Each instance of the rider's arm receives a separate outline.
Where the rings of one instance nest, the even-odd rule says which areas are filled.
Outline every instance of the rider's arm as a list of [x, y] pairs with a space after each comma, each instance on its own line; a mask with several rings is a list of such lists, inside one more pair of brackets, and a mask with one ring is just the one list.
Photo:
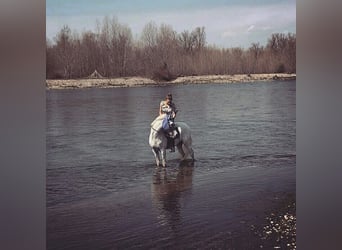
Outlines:
[[175, 104], [173, 102], [173, 118], [175, 118], [178, 111]]
[[162, 108], [163, 102], [162, 100], [159, 107], [159, 115], [164, 114], [162, 112]]

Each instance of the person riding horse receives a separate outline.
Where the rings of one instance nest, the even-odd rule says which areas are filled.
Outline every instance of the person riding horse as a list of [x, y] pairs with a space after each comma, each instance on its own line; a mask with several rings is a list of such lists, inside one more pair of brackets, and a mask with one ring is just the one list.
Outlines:
[[[176, 127], [175, 128], [174, 120], [178, 111], [176, 108], [176, 106], [172, 101], [172, 94], [168, 93], [170, 94], [167, 94], [166, 98], [160, 102], [159, 112], [159, 116], [160, 115], [166, 114], [166, 118], [163, 122], [163, 127], [165, 131], [166, 136], [171, 139], [170, 140], [170, 147], [171, 151], [169, 152], [175, 152], [175, 149], [174, 140], [179, 133]], [[173, 136], [175, 130], [176, 134], [174, 135]]]

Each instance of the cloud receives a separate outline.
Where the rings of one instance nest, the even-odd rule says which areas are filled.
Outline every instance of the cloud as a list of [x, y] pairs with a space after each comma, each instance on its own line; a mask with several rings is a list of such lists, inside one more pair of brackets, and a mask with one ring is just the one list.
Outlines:
[[[156, 11], [123, 12], [113, 13], [113, 15], [117, 16], [120, 23], [127, 24], [132, 30], [133, 35], [139, 35], [147, 22], [154, 21], [158, 25], [163, 23], [171, 25], [177, 32], [181, 32], [185, 30], [191, 30], [199, 26], [204, 26], [207, 34], [207, 39], [208, 43], [226, 47], [226, 46], [237, 45], [248, 46], [252, 39], [257, 39], [252, 42], [260, 42], [265, 41], [271, 33], [286, 31], [295, 32], [296, 26], [296, 2], [285, 2], [285, 3], [257, 6], [237, 5], [231, 6], [199, 8], [189, 11], [188, 9]], [[54, 36], [63, 24], [68, 24], [71, 28], [79, 31], [86, 30], [95, 30], [96, 20], [102, 20], [104, 17], [97, 13], [96, 16], [75, 16], [65, 17], [47, 16], [47, 36]]]
[[232, 37], [236, 36], [238, 33], [231, 30], [229, 31], [224, 31], [221, 36], [224, 37], [222, 38]]
[[[217, 42], [221, 44], [228, 44], [232, 46], [240, 46], [244, 47], [248, 46], [253, 42], [260, 42], [261, 44], [265, 44], [272, 33], [280, 33], [285, 30], [291, 32], [296, 32], [296, 8], [295, 4], [282, 3], [284, 4], [276, 4], [264, 6], [260, 6], [251, 8], [246, 6], [238, 6], [234, 8], [223, 10], [228, 16], [234, 16], [234, 18], [226, 19], [226, 22], [218, 27], [217, 28], [220, 32], [219, 38], [216, 38]], [[221, 12], [217, 12], [218, 17]]]
[[252, 30], [256, 27], [254, 25], [250, 25], [247, 30], [247, 32], [253, 31]]

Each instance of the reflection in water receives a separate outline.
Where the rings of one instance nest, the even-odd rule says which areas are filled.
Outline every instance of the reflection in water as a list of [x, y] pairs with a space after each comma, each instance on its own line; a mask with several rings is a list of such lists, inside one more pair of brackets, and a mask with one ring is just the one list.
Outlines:
[[152, 198], [152, 202], [158, 213], [158, 221], [160, 225], [165, 226], [173, 232], [175, 233], [179, 232], [178, 227], [181, 223], [181, 209], [184, 203], [184, 201], [190, 192], [192, 185], [193, 172], [194, 164], [192, 161], [182, 161], [177, 168], [169, 168], [157, 167], [154, 172], [153, 176], [153, 180], [151, 190]]

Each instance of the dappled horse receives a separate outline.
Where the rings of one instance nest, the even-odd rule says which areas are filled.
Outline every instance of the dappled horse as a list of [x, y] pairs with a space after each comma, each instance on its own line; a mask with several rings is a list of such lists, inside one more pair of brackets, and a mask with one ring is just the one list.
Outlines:
[[[155, 118], [157, 119], [151, 124], [151, 128], [149, 138], [149, 145], [151, 146], [153, 154], [154, 154], [157, 166], [161, 163], [164, 168], [166, 165], [166, 152], [168, 144], [167, 141], [168, 140], [162, 127], [162, 119]], [[178, 122], [174, 124], [177, 128], [180, 135], [175, 138], [175, 144], [181, 156], [181, 160], [185, 160], [190, 154], [191, 157], [194, 161], [194, 152], [192, 148], [192, 142], [191, 131], [189, 127], [186, 123], [182, 122]]]

